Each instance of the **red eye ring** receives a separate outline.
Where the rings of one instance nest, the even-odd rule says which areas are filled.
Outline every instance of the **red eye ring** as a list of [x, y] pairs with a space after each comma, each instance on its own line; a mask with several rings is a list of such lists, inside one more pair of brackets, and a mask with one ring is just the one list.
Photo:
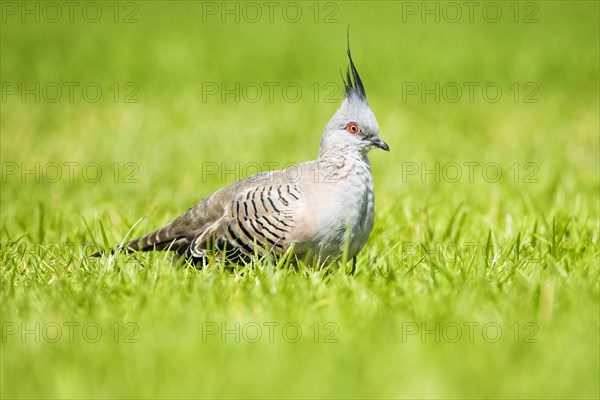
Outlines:
[[361, 133], [360, 129], [356, 123], [349, 123], [346, 128], [347, 132], [357, 135], [361, 134]]

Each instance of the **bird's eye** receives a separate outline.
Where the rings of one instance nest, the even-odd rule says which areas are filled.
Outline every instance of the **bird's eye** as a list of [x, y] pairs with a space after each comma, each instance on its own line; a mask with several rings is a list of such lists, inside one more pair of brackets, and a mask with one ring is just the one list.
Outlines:
[[361, 134], [360, 129], [356, 123], [350, 123], [346, 128], [346, 129], [349, 133], [356, 134]]

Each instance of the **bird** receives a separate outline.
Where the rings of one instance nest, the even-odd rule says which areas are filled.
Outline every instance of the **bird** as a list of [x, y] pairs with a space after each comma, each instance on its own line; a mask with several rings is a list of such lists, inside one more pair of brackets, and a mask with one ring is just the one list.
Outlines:
[[379, 136], [378, 122], [367, 101], [365, 88], [353, 61], [348, 40], [347, 55], [349, 64], [342, 78], [346, 96], [325, 127], [321, 137], [317, 160], [300, 163], [283, 170], [267, 171], [238, 180], [205, 197], [169, 224], [146, 235], [130, 241], [119, 250], [127, 252], [162, 250], [175, 251], [175, 260], [191, 261], [195, 265], [206, 265], [210, 255], [223, 259], [228, 263], [245, 263], [269, 255], [279, 257], [292, 253], [296, 261], [314, 262], [322, 266], [344, 258], [353, 260], [355, 269], [357, 255], [364, 247], [372, 231], [374, 223], [374, 184], [368, 153], [373, 149], [391, 150]]

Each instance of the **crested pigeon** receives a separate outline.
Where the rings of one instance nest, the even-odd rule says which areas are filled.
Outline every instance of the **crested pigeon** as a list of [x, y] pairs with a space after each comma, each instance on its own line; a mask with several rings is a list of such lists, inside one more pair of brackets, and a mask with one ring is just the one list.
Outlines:
[[290, 250], [297, 260], [315, 261], [322, 265], [340, 259], [342, 255], [354, 260], [367, 241], [374, 225], [374, 183], [367, 153], [374, 147], [389, 151], [388, 145], [378, 136], [379, 130], [377, 121], [367, 101], [364, 87], [354, 63], [348, 46], [347, 53], [349, 64], [344, 81], [345, 97], [340, 107], [326, 125], [322, 136], [317, 160], [301, 163], [284, 170], [265, 172], [236, 181], [206, 197], [169, 224], [151, 233], [128, 242], [125, 251], [173, 250], [177, 258], [206, 263], [208, 253], [223, 258], [228, 262], [247, 262], [255, 257], [270, 254], [281, 256]]

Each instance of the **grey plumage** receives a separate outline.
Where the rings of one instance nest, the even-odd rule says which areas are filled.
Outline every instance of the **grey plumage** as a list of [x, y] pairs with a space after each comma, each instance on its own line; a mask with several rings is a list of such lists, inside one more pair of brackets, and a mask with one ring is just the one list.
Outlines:
[[130, 241], [126, 246], [127, 251], [172, 250], [180, 257], [197, 261], [205, 260], [207, 253], [212, 252], [233, 262], [250, 260], [256, 254], [262, 256], [269, 252], [279, 256], [292, 247], [296, 258], [312, 261], [315, 257], [319, 262], [329, 262], [336, 259], [346, 251], [348, 258], [353, 258], [364, 246], [372, 230], [374, 217], [374, 186], [367, 152], [373, 148], [390, 149], [379, 137], [377, 121], [367, 102], [365, 90], [348, 48], [349, 65], [345, 82], [346, 96], [340, 107], [327, 124], [321, 139], [318, 159], [296, 165], [286, 170], [266, 172], [237, 181], [209, 195], [165, 227], [140, 238]]

